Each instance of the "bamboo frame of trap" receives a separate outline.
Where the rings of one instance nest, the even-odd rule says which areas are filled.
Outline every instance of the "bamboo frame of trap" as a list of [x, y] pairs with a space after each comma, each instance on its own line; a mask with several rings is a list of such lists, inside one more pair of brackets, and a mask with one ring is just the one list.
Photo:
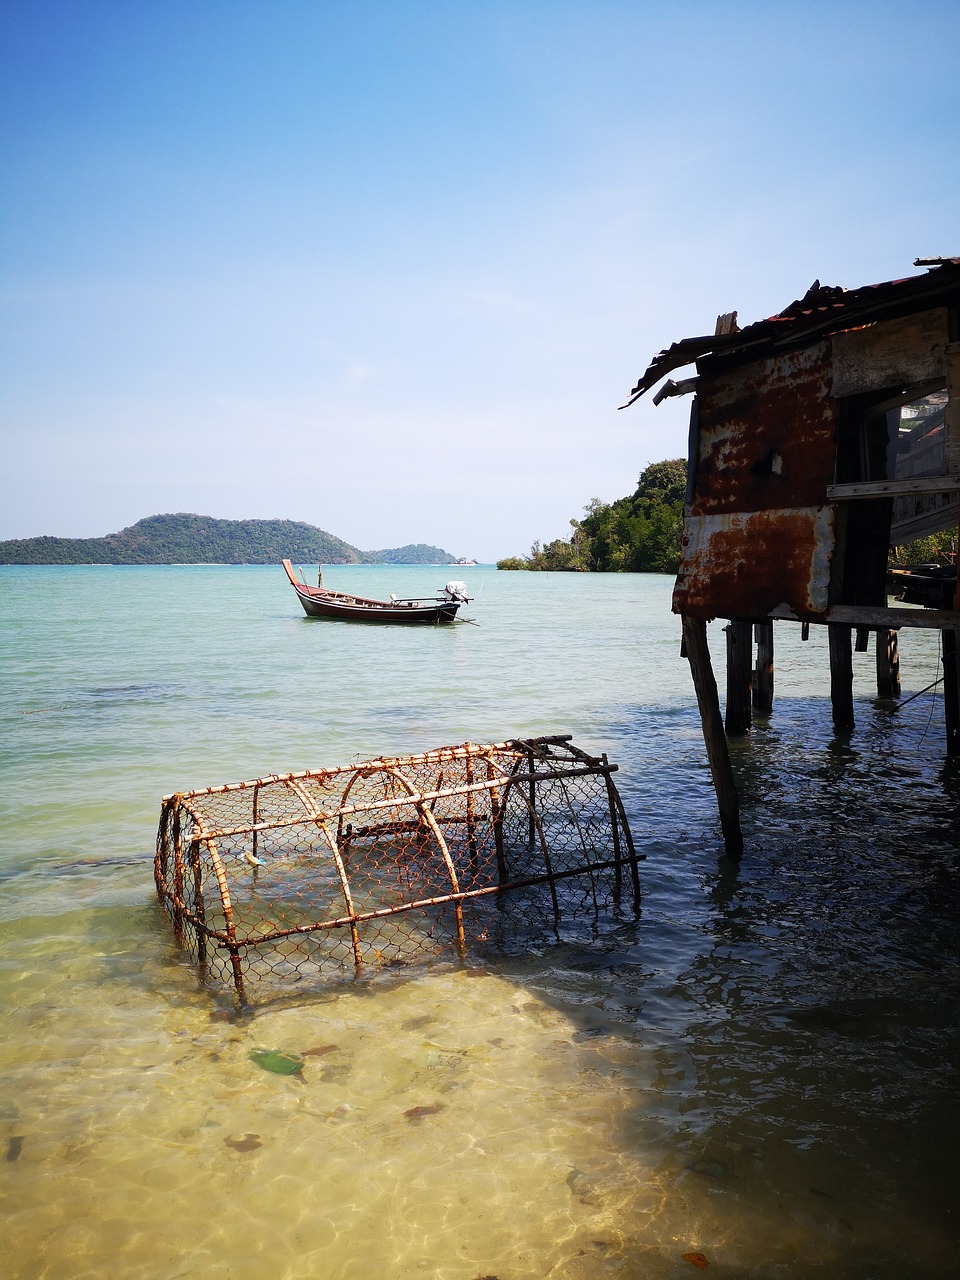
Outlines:
[[463, 959], [467, 941], [464, 908], [494, 895], [545, 885], [555, 921], [561, 917], [561, 887], [571, 878], [587, 876], [595, 906], [599, 875], [612, 872], [611, 898], [619, 905], [626, 872], [634, 911], [640, 909], [639, 861], [621, 799], [611, 777], [618, 766], [578, 749], [567, 735], [447, 747], [420, 754], [263, 778], [167, 796], [163, 798], [155, 861], [155, 879], [159, 900], [204, 980], [232, 984], [243, 1003], [250, 980], [267, 976], [298, 979], [328, 969], [404, 962], [412, 954], [452, 946]]

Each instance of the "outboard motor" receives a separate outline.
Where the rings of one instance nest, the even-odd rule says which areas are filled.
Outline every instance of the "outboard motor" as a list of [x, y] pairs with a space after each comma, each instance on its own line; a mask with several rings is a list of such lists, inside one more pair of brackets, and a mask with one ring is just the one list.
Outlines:
[[452, 602], [466, 603], [469, 602], [466, 583], [462, 581], [448, 581], [442, 589], [442, 594], [445, 600]]

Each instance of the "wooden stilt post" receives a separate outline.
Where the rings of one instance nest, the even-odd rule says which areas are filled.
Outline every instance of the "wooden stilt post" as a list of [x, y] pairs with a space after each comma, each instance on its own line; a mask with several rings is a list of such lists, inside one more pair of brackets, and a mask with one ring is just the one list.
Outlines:
[[[947, 403], [944, 412], [944, 469], [946, 474], [954, 478], [960, 476], [960, 308], [953, 306], [948, 311], [948, 330], [950, 339], [946, 348]], [[942, 641], [944, 676], [944, 706], [946, 726], [946, 744], [947, 756], [960, 756], [960, 630], [954, 629], [942, 631]], [[954, 561], [957, 572], [953, 603], [954, 610], [960, 611], [960, 525], [958, 525], [956, 550]]]
[[707, 639], [705, 622], [685, 616], [682, 620], [684, 642], [696, 693], [707, 754], [720, 813], [721, 825], [728, 854], [736, 858], [743, 852], [743, 840], [739, 818], [739, 800], [733, 775]]
[[831, 696], [834, 726], [838, 731], [847, 732], [854, 729], [852, 646], [851, 627], [843, 624], [828, 623], [831, 684]]
[[896, 630], [880, 628], [876, 634], [877, 689], [880, 697], [900, 698], [901, 688], [898, 648], [898, 635]]
[[751, 691], [752, 687], [752, 626], [749, 622], [735, 621], [728, 624], [724, 629], [726, 637], [726, 660], [727, 690], [725, 728], [728, 736], [742, 736], [750, 732], [752, 721]]
[[754, 712], [763, 715], [769, 715], [772, 711], [774, 692], [774, 631], [772, 619], [754, 623], [754, 635], [757, 646], [756, 664], [754, 675], [752, 700]]
[[958, 648], [958, 631], [954, 629], [946, 629], [941, 632], [942, 640], [944, 679], [944, 704], [946, 735], [946, 752], [948, 757], [960, 756], [960, 648]]

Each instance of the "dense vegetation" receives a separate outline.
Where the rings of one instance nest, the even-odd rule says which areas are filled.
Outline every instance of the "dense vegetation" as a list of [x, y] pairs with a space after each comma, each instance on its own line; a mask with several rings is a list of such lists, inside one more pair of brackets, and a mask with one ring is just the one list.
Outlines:
[[366, 561], [381, 564], [455, 564], [455, 558], [439, 548], [428, 544], [407, 544], [399, 548], [375, 550], [362, 553]]
[[100, 538], [71, 539], [55, 537], [41, 537], [0, 542], [0, 564], [180, 564], [191, 563], [251, 564], [274, 563], [285, 557], [296, 561], [330, 564], [373, 563], [453, 563], [455, 558], [440, 549], [419, 544], [388, 551], [364, 552], [310, 524], [286, 520], [227, 520], [183, 513], [150, 516], [119, 532]]
[[526, 558], [513, 557], [498, 562], [498, 569], [674, 573], [678, 569], [686, 482], [686, 462], [682, 458], [650, 464], [641, 474], [635, 494], [607, 504], [595, 499], [587, 505], [583, 519], [570, 521], [572, 532], [569, 540], [557, 539], [543, 546], [537, 541]]
[[889, 562], [890, 567], [901, 568], [925, 564], [951, 565], [956, 563], [956, 525], [948, 530], [891, 548]]
[[[674, 573], [678, 570], [686, 483], [686, 463], [682, 458], [653, 463], [641, 473], [635, 493], [607, 504], [595, 499], [586, 506], [583, 520], [572, 519], [570, 539], [557, 539], [544, 545], [535, 542], [528, 556], [498, 560], [498, 568], [510, 570], [581, 571], [617, 572], [621, 571]], [[890, 549], [890, 565], [900, 567], [924, 563], [953, 564], [956, 556], [955, 527], [941, 533]]]

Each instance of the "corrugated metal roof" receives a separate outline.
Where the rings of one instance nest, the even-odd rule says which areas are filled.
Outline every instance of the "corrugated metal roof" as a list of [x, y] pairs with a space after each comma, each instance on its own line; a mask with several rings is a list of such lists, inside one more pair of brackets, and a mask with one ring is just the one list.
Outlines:
[[929, 267], [925, 274], [848, 290], [815, 282], [803, 297], [794, 301], [777, 314], [734, 332], [683, 339], [657, 354], [632, 391], [629, 400], [621, 408], [628, 407], [668, 373], [709, 356], [754, 359], [781, 348], [805, 344], [828, 334], [875, 321], [913, 312], [960, 298], [960, 257], [917, 259], [914, 264]]

